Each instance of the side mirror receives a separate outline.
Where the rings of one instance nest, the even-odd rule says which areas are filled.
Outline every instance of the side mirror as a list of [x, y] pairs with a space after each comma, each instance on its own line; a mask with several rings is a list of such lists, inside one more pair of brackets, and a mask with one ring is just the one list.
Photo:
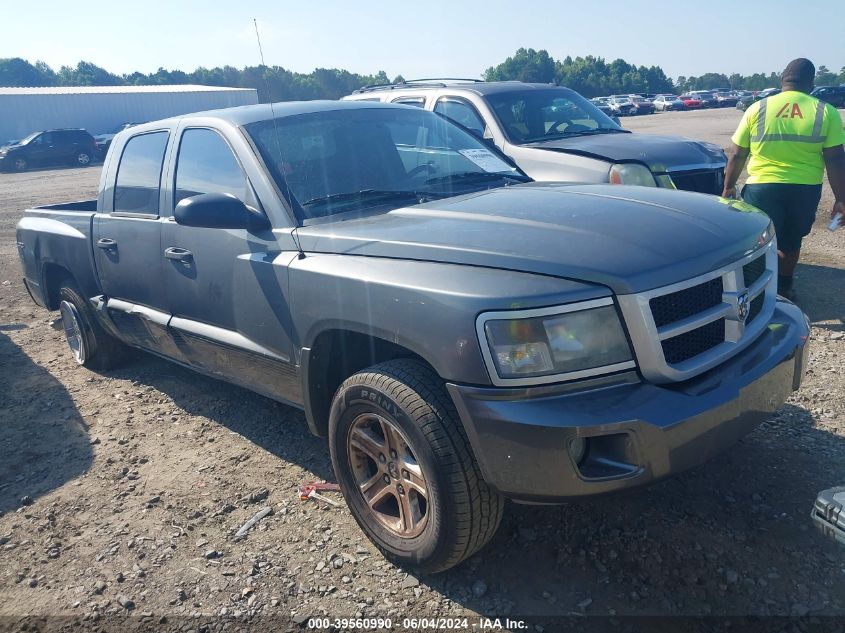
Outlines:
[[245, 203], [232, 194], [208, 193], [182, 199], [176, 206], [174, 212], [174, 218], [179, 225], [207, 228], [238, 229], [246, 229], [256, 231], [265, 230], [270, 228], [269, 220], [263, 215], [247, 207]]

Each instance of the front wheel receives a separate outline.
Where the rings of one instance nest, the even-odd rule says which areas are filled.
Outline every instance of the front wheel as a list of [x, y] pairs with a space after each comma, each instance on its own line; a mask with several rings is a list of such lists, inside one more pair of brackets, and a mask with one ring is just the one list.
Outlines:
[[345, 499], [358, 524], [384, 555], [401, 565], [410, 565], [430, 574], [443, 571], [460, 563], [484, 546], [495, 534], [503, 513], [504, 499], [490, 488], [483, 479], [454, 406], [441, 380], [427, 365], [415, 360], [401, 359], [379, 364], [353, 375], [340, 386], [333, 400], [330, 416], [329, 435], [332, 463]]
[[16, 157], [13, 161], [13, 166], [16, 171], [25, 171], [28, 167], [28, 163], [26, 159], [22, 157]]

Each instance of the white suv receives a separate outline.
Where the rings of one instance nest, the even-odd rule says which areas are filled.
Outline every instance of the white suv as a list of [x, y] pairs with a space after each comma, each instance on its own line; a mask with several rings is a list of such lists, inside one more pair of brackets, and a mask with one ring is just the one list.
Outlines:
[[714, 144], [683, 138], [629, 133], [574, 90], [549, 84], [525, 83], [516, 81], [490, 82], [471, 80], [419, 80], [398, 84], [363, 87], [342, 99], [380, 101], [419, 107], [436, 112], [456, 122], [501, 150], [532, 178], [539, 181], [564, 181], [582, 183], [610, 183], [666, 187], [716, 194], [721, 194], [726, 158], [723, 149]]

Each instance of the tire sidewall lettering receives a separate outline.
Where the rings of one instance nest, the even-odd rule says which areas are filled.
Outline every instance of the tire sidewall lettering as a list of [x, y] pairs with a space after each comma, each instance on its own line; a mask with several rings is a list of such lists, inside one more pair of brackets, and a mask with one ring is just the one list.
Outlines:
[[343, 411], [352, 406], [362, 404], [373, 405], [380, 409], [389, 416], [398, 421], [407, 422], [408, 418], [403, 409], [391, 398], [379, 390], [366, 386], [355, 385], [347, 389], [343, 398]]

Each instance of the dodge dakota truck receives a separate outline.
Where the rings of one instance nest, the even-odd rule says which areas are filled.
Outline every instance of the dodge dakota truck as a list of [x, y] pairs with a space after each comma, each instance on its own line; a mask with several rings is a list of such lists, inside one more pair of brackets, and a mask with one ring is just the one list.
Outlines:
[[142, 124], [117, 134], [104, 162], [98, 199], [26, 209], [16, 231], [25, 284], [36, 304], [59, 312], [73, 358], [82, 366], [103, 371], [130, 345], [304, 410], [310, 431], [325, 438], [345, 501], [364, 532], [389, 558], [433, 573], [456, 565], [488, 543], [500, 523], [506, 498], [529, 503], [553, 503], [632, 489], [702, 463], [746, 435], [800, 386], [806, 359], [808, 324], [798, 307], [776, 296], [776, 243], [769, 218], [749, 205], [702, 194], [641, 187], [533, 183], [501, 153], [441, 116], [413, 107], [376, 102], [312, 102], [239, 107]]

